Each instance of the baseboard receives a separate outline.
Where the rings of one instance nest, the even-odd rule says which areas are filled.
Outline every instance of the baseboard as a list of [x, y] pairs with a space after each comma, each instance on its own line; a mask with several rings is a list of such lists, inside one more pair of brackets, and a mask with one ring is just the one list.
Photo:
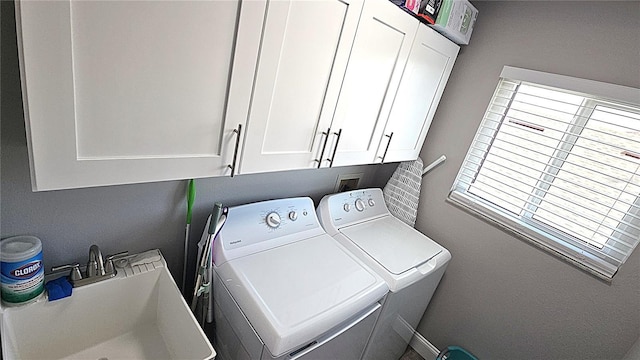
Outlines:
[[435, 346], [426, 339], [419, 333], [415, 332], [409, 344], [418, 354], [425, 359], [435, 359], [440, 352]]

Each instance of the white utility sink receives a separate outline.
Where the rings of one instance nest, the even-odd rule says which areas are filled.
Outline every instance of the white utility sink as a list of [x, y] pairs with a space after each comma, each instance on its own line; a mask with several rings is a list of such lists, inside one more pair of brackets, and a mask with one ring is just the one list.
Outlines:
[[2, 313], [1, 330], [3, 359], [150, 359], [214, 359], [215, 352], [181, 295], [159, 251], [157, 255], [132, 266], [121, 260], [117, 276], [111, 279], [73, 289], [73, 294], [69, 297], [51, 302], [43, 298], [31, 304], [3, 309]]

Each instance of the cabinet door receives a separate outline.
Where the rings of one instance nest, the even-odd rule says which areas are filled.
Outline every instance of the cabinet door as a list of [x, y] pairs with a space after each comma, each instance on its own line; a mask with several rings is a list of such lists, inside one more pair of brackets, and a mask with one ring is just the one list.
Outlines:
[[452, 69], [460, 47], [427, 26], [421, 25], [419, 29], [410, 54], [398, 91], [395, 97], [380, 146], [378, 150], [378, 159], [387, 162], [403, 161], [416, 159], [420, 152], [438, 104]]
[[[238, 101], [249, 98], [252, 78], [242, 73], [254, 74], [250, 59], [234, 60], [234, 43], [240, 15], [239, 1], [191, 1], [25, 1], [18, 3], [17, 19], [26, 125], [34, 191], [202, 177], [228, 174], [236, 139], [233, 130], [247, 118], [233, 108]], [[235, 88], [230, 90], [232, 66], [237, 71]], [[261, 23], [249, 25], [250, 26], [259, 34]], [[227, 100], [230, 91], [234, 91], [235, 97]], [[234, 119], [226, 115], [235, 111]]]
[[335, 156], [330, 156], [333, 160], [333, 165], [347, 165], [373, 163], [389, 112], [393, 98], [397, 90], [418, 26], [419, 22], [389, 1], [385, 0], [368, 0], [364, 6], [336, 110], [331, 134], [340, 133], [340, 136], [332, 136], [332, 145], [331, 149], [335, 150]]
[[275, 0], [268, 3], [252, 101], [240, 169], [240, 173], [246, 173], [318, 167], [323, 146], [327, 138], [326, 134], [331, 122], [362, 7], [362, 0], [333, 0], [323, 1]]

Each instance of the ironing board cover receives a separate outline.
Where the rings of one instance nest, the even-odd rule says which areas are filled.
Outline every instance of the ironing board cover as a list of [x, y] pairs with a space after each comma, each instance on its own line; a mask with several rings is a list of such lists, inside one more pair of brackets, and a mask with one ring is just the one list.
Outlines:
[[384, 199], [390, 213], [405, 223], [413, 227], [415, 224], [420, 193], [423, 167], [423, 162], [418, 156], [417, 160], [401, 162], [385, 186], [383, 190]]

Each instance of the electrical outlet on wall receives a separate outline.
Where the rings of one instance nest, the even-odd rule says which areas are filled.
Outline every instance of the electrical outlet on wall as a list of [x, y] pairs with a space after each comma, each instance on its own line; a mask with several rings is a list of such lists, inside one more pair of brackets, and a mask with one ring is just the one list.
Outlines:
[[338, 176], [334, 189], [334, 192], [341, 192], [353, 190], [358, 188], [359, 183], [365, 173], [357, 173], [355, 174], [342, 174]]

